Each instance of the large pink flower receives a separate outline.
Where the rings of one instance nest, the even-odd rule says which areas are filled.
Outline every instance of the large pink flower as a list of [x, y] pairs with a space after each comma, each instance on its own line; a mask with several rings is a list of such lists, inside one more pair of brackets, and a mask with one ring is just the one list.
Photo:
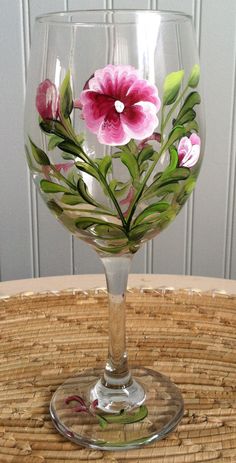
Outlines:
[[146, 80], [140, 78], [138, 71], [130, 65], [107, 65], [105, 68], [95, 71], [94, 77], [89, 80], [87, 89], [83, 90], [80, 96], [80, 100], [83, 108], [83, 115], [86, 124], [89, 130], [97, 135], [99, 142], [108, 145], [123, 145], [129, 142], [131, 138], [141, 140], [150, 136], [154, 131], [158, 124], [158, 119], [156, 114], [160, 107], [160, 101], [157, 88]]
[[182, 167], [186, 167], [190, 168], [194, 166], [197, 162], [199, 158], [200, 154], [200, 150], [201, 142], [200, 138], [197, 134], [193, 133], [189, 138], [185, 136], [185, 137], [181, 138], [180, 143], [179, 141], [178, 149], [179, 165]]
[[36, 102], [36, 106], [39, 113], [42, 119], [55, 119], [58, 117], [59, 109], [59, 101], [57, 89], [54, 83], [47, 79], [40, 83], [37, 89]]

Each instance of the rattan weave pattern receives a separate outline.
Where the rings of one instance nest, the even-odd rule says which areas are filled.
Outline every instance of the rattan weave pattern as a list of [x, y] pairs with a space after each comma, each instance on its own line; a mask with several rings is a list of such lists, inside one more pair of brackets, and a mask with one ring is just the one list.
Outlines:
[[151, 446], [126, 452], [103, 452], [81, 448], [67, 441], [55, 431], [49, 416], [48, 407], [52, 393], [69, 375], [87, 367], [103, 365], [107, 351], [107, 306], [106, 295], [103, 290], [89, 292], [75, 291], [21, 295], [0, 299], [0, 306], [0, 463], [67, 463], [71, 462], [140, 463], [206, 463], [236, 463], [236, 297], [225, 294], [196, 292], [187, 290], [180, 291], [149, 288], [145, 290], [129, 290], [127, 297], [127, 335], [130, 364], [147, 366], [158, 370], [172, 378], [181, 389], [185, 402], [185, 415], [177, 430], [168, 438]]

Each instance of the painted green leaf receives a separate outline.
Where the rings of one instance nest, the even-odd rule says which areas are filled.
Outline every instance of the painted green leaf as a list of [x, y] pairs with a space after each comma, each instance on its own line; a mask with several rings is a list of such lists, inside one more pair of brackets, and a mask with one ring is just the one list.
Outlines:
[[47, 205], [49, 209], [55, 213], [58, 217], [63, 213], [63, 209], [53, 200], [51, 200], [47, 202]]
[[141, 222], [147, 217], [148, 217], [153, 214], [163, 212], [167, 210], [169, 206], [169, 204], [170, 203], [162, 201], [164, 202], [159, 202], [155, 204], [152, 204], [142, 211], [135, 220], [134, 225], [138, 225]]
[[62, 153], [61, 155], [64, 160], [74, 160], [74, 155], [70, 154], [71, 153], [62, 152]]
[[133, 180], [138, 179], [139, 177], [139, 168], [138, 163], [136, 158], [133, 154], [124, 152], [121, 155], [121, 161], [128, 169]]
[[98, 414], [96, 414], [97, 420], [98, 418], [99, 426], [103, 429], [105, 429], [106, 428], [108, 424], [105, 418]]
[[194, 120], [190, 122], [186, 125], [185, 124], [186, 133], [187, 135], [187, 133], [192, 131], [193, 130], [197, 132], [198, 134], [199, 130], [199, 126], [197, 122], [195, 121], [197, 120]]
[[65, 187], [59, 184], [58, 184], [44, 179], [40, 181], [40, 186], [43, 192], [46, 193], [57, 193], [62, 192], [69, 193], [70, 191]]
[[94, 230], [97, 235], [98, 236], [103, 239], [109, 240], [110, 239], [115, 240], [120, 239], [124, 239], [127, 237], [126, 236], [120, 227], [116, 226], [112, 224], [99, 224], [94, 227]]
[[154, 197], [158, 197], [163, 198], [171, 194], [177, 193], [180, 189], [180, 184], [179, 186], [178, 182], [173, 183], [173, 182], [160, 187], [159, 183], [150, 185], [144, 193], [142, 197], [142, 198], [146, 200], [150, 199]]
[[60, 111], [63, 116], [67, 119], [72, 111], [73, 107], [72, 90], [71, 91], [70, 80], [70, 71], [68, 71], [61, 85], [60, 90]]
[[181, 206], [186, 202], [190, 194], [191, 194], [195, 187], [196, 183], [196, 179], [192, 177], [190, 177], [183, 186], [181, 190], [178, 195], [177, 194], [176, 200]]
[[158, 188], [156, 192], [156, 196], [158, 197], [162, 197], [162, 198], [170, 194], [172, 194], [177, 193], [180, 189], [181, 188], [179, 183], [175, 182], [177, 183], [170, 183]]
[[179, 112], [176, 118], [176, 124], [177, 122], [180, 124], [182, 123], [178, 122], [188, 110], [193, 108], [195, 105], [200, 104], [201, 100], [201, 98], [198, 92], [194, 91], [189, 94], [185, 100], [182, 107]]
[[175, 102], [175, 101], [178, 96], [181, 86], [182, 81], [184, 76], [184, 70], [180, 70], [180, 71], [170, 73], [165, 79], [164, 83], [163, 94], [163, 105], [169, 105]]
[[176, 168], [178, 164], [179, 159], [177, 149], [173, 146], [171, 146], [169, 150], [170, 160], [169, 164], [166, 169], [165, 168], [164, 174], [168, 176], [170, 172], [171, 172], [176, 169]]
[[148, 410], [146, 406], [145, 405], [141, 405], [138, 409], [132, 412], [121, 411], [119, 414], [106, 414], [105, 417], [107, 418], [105, 418], [108, 423], [119, 423], [126, 424], [133, 423], [141, 421], [147, 417], [148, 415]]
[[114, 153], [113, 152], [112, 157], [114, 159], [116, 159], [121, 157], [122, 151], [119, 151]]
[[200, 78], [200, 66], [197, 64], [195, 64], [192, 69], [189, 79], [188, 84], [188, 86], [192, 88], [196, 88], [199, 82]]
[[107, 155], [101, 159], [97, 159], [96, 162], [102, 175], [106, 178], [107, 175], [110, 169], [112, 164], [112, 160], [111, 156]]
[[33, 163], [32, 158], [29, 151], [28, 147], [25, 143], [25, 149], [27, 160], [28, 165], [30, 170], [36, 172], [41, 173], [41, 169], [40, 169]]
[[82, 159], [86, 162], [87, 162], [87, 159], [84, 153], [83, 152], [82, 148], [79, 147], [81, 146], [78, 146], [71, 141], [70, 140], [66, 140], [58, 144], [58, 148], [59, 148], [63, 151], [73, 155], [73, 156], [78, 157]]
[[54, 149], [59, 143], [63, 141], [63, 138], [62, 138], [57, 135], [53, 134], [50, 138], [48, 144], [48, 150], [50, 151]]
[[121, 182], [115, 179], [113, 179], [109, 184], [109, 186], [113, 193], [114, 193], [116, 197], [120, 197], [124, 195], [127, 191], [130, 186], [131, 186], [131, 182], [130, 181], [123, 183], [125, 182]]
[[168, 139], [165, 146], [165, 149], [167, 149], [186, 134], [186, 128], [180, 125], [176, 125], [178, 126], [174, 127], [172, 131], [171, 131]]
[[135, 154], [137, 151], [137, 146], [134, 140], [132, 139], [125, 145], [117, 146], [117, 148], [118, 148], [123, 152]]
[[84, 142], [85, 138], [85, 137], [84, 133], [79, 133], [81, 134], [76, 135], [76, 139], [79, 144], [82, 144]]
[[84, 200], [84, 201], [88, 203], [96, 206], [100, 206], [90, 194], [89, 194], [87, 186], [81, 177], [78, 181], [77, 185], [77, 189], [79, 193]]
[[152, 158], [154, 151], [151, 145], [146, 145], [139, 153], [137, 159], [139, 166], [144, 162]]
[[147, 161], [145, 161], [145, 163], [144, 161], [140, 167], [140, 176], [145, 172], [148, 170], [149, 166], [149, 162]]
[[50, 161], [46, 153], [35, 145], [31, 139], [29, 138], [30, 143], [31, 147], [32, 154], [36, 162], [41, 165], [50, 165]]
[[84, 202], [78, 195], [74, 195], [67, 193], [66, 193], [61, 197], [60, 201], [67, 205], [71, 205], [73, 206]]
[[45, 132], [50, 134], [54, 134], [64, 139], [68, 137], [67, 131], [65, 129], [61, 123], [61, 122], [54, 120], [42, 120], [39, 124], [41, 129]]
[[96, 170], [93, 166], [90, 165], [85, 162], [76, 162], [75, 164], [77, 168], [81, 171], [86, 173], [90, 175], [98, 180], [99, 180], [99, 176]]
[[108, 228], [115, 230], [116, 230], [120, 233], [122, 232], [122, 228], [117, 225], [109, 223], [103, 220], [96, 217], [78, 217], [80, 218], [76, 219], [75, 224], [77, 228], [85, 230], [90, 227], [93, 226], [97, 226], [99, 225], [106, 228], [103, 229], [107, 232]]
[[183, 125], [195, 119], [196, 115], [196, 113], [193, 109], [189, 109], [182, 115], [183, 116], [179, 118], [177, 122], [178, 124]]
[[139, 224], [130, 230], [129, 235], [129, 239], [134, 241], [142, 239], [144, 235], [152, 229], [153, 224], [148, 222], [143, 223]]
[[164, 171], [163, 175], [159, 182], [160, 187], [161, 187], [167, 184], [178, 181], [185, 180], [189, 177], [190, 173], [190, 171], [188, 168], [184, 167], [180, 167], [168, 172]]

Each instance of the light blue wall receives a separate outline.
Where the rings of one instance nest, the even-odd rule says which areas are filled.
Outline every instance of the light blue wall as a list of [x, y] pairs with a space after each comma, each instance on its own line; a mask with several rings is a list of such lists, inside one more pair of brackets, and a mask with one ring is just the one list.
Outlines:
[[79, 273], [92, 273], [101, 272], [102, 268], [94, 252], [81, 242], [73, 240], [67, 231], [59, 226], [38, 197], [29, 177], [24, 157], [23, 140], [23, 107], [26, 71], [29, 52], [31, 33], [35, 16], [46, 12], [70, 9], [108, 8], [153, 8], [179, 10], [193, 15], [201, 57], [202, 76], [205, 92], [207, 130], [206, 156], [194, 196], [173, 224], [161, 235], [141, 250], [134, 260], [132, 272], [179, 273], [236, 278], [236, 204], [235, 200], [236, 116], [235, 100], [236, 0], [131, 0], [0, 0], [0, 39], [1, 61], [0, 73], [1, 81], [0, 104], [1, 161], [0, 166], [0, 262], [1, 280], [6, 280], [39, 276]]

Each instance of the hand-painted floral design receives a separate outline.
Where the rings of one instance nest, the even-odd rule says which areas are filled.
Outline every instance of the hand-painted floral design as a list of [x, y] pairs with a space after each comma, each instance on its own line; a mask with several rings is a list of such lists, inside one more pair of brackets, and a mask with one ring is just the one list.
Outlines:
[[57, 119], [59, 111], [58, 100], [58, 94], [57, 89], [54, 83], [53, 83], [48, 79], [46, 79], [38, 86], [36, 98], [36, 105], [38, 112], [43, 119]]
[[88, 81], [88, 89], [83, 90], [80, 96], [80, 100], [82, 104], [84, 119], [89, 130], [97, 135], [99, 142], [105, 144], [113, 146], [121, 145], [125, 145], [133, 138], [141, 140], [151, 135], [158, 124], [157, 112], [160, 108], [160, 101], [157, 88], [146, 80], [140, 78], [138, 71], [131, 66], [113, 65], [109, 65], [104, 68], [94, 72], [94, 77]]
[[77, 395], [66, 397], [65, 404], [68, 405], [72, 402], [76, 402], [77, 405], [71, 410], [78, 413], [85, 413], [92, 416], [97, 417], [100, 428], [106, 428], [109, 423], [126, 424], [132, 423], [139, 422], [143, 420], [147, 417], [148, 413], [147, 407], [144, 405], [142, 405], [135, 410], [131, 412], [126, 411], [122, 410], [118, 413], [114, 414], [110, 413], [102, 413], [99, 409], [99, 404], [96, 398], [91, 404], [87, 404], [83, 398]]
[[[44, 137], [45, 149], [36, 145], [30, 136], [26, 148], [29, 165], [32, 170], [49, 207], [63, 224], [74, 234], [91, 244], [103, 255], [117, 255], [136, 252], [142, 243], [153, 237], [168, 225], [175, 217], [193, 190], [199, 170], [201, 158], [200, 154], [201, 144], [196, 108], [200, 104], [201, 98], [196, 88], [200, 77], [199, 65], [195, 65], [190, 75], [185, 79], [183, 70], [176, 71], [166, 76], [163, 86], [161, 103], [157, 87], [141, 77], [138, 70], [130, 65], [108, 65], [90, 74], [78, 96], [73, 94], [71, 73], [68, 71], [59, 88], [48, 78], [39, 84], [36, 95], [36, 106], [39, 117], [39, 125]], [[93, 147], [94, 137], [90, 137], [89, 132], [96, 135], [98, 139], [103, 145], [102, 152], [94, 153]], [[82, 127], [87, 127], [86, 133], [77, 133], [72, 123], [73, 119]], [[122, 175], [115, 176], [116, 168]]]
[[83, 398], [77, 395], [72, 395], [74, 396], [70, 396], [65, 399], [65, 402], [67, 405], [72, 402], [76, 402], [77, 404], [73, 409], [73, 411], [81, 413], [82, 412], [94, 415], [96, 414], [96, 410], [98, 406], [98, 401], [97, 399], [92, 402], [91, 404], [87, 405]]
[[201, 142], [200, 138], [197, 134], [193, 133], [189, 138], [185, 136], [185, 137], [181, 138], [178, 147], [179, 165], [182, 167], [186, 167], [190, 168], [194, 166], [197, 162], [199, 158], [200, 154], [200, 150]]
[[50, 174], [56, 173], [54, 172], [57, 171], [60, 173], [62, 172], [65, 174], [67, 174], [70, 169], [74, 166], [74, 161], [69, 161], [65, 163], [58, 163], [54, 165], [54, 169], [53, 171], [50, 165], [46, 165], [42, 167], [42, 170], [47, 180], [51, 180], [51, 178]]

